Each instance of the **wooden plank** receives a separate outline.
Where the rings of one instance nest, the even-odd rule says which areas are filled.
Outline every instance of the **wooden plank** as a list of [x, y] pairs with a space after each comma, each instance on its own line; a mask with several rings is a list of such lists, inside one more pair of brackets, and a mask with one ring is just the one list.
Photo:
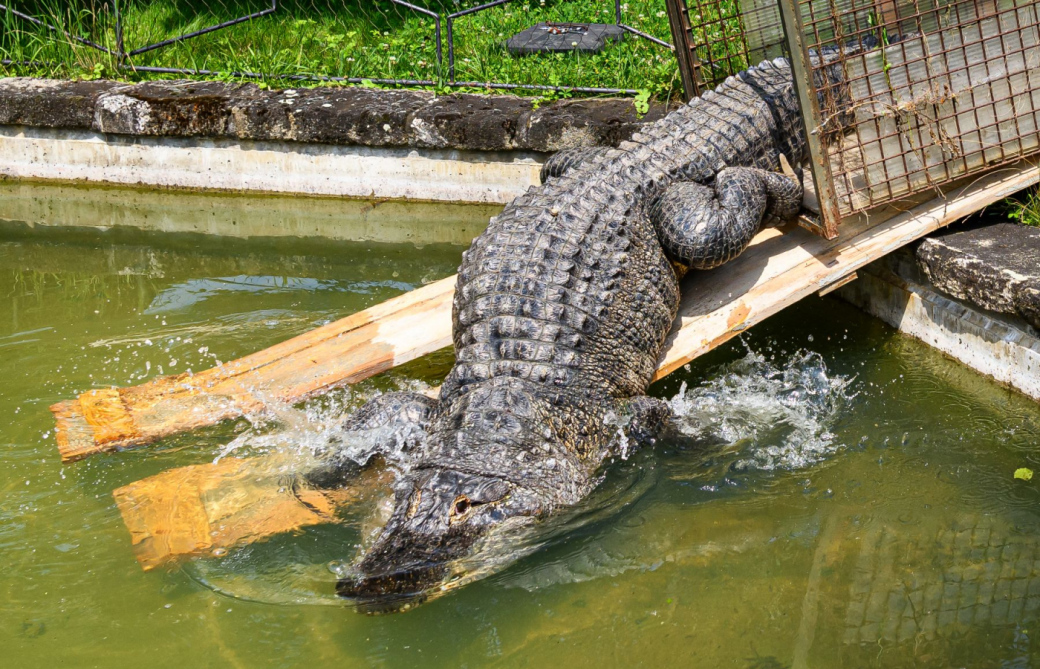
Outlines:
[[423, 287], [241, 359], [193, 375], [187, 374], [161, 377], [136, 387], [93, 390], [51, 407], [57, 421], [56, 436], [63, 461], [76, 460], [95, 453], [119, 450], [149, 443], [164, 436], [215, 423], [263, 408], [265, 399], [293, 403], [337, 386], [356, 382], [451, 344], [451, 303], [455, 280], [453, 276]]
[[683, 286], [680, 316], [668, 340], [655, 377], [659, 379], [795, 302], [836, 282], [873, 260], [1040, 181], [1040, 169], [1035, 161], [1024, 161], [1016, 166], [992, 173], [966, 185], [949, 190], [945, 195], [902, 212], [893, 210], [846, 219], [838, 239], [827, 240], [800, 230], [781, 235], [749, 249], [741, 256], [718, 270], [688, 277]]
[[279, 534], [299, 530], [308, 526], [333, 522], [347, 507], [363, 499], [368, 492], [390, 484], [391, 477], [387, 470], [367, 469], [350, 486], [340, 489], [320, 489], [286, 483], [287, 465], [283, 457], [270, 456], [262, 458], [242, 459], [228, 458], [212, 463], [176, 468], [114, 490], [113, 496], [131, 537], [134, 555], [144, 571], [201, 556], [221, 556], [229, 550]]
[[[52, 407], [57, 420], [56, 435], [63, 460], [74, 460], [92, 454], [140, 445], [171, 434], [219, 422], [263, 407], [262, 396], [293, 403], [335, 386], [352, 383], [450, 344], [450, 311], [455, 277], [450, 277], [260, 352], [193, 376], [163, 377], [137, 387], [91, 391]], [[691, 273], [684, 282], [679, 317], [668, 340], [655, 379], [659, 379], [794, 302], [824, 288], [872, 260], [1039, 181], [1036, 162], [1025, 161], [947, 191], [945, 195], [901, 213], [893, 207], [847, 220], [835, 240], [826, 240], [799, 229], [762, 231], [742, 257], [712, 272]]]

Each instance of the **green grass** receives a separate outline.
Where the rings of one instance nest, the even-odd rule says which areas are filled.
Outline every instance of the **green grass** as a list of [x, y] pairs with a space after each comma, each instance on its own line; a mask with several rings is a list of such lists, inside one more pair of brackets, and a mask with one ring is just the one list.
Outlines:
[[1034, 187], [1007, 199], [1004, 203], [1008, 217], [1022, 224], [1040, 228], [1040, 188]]
[[[282, 0], [275, 14], [132, 58], [131, 64], [231, 73], [248, 71], [267, 74], [379, 79], [417, 79], [442, 85], [448, 81], [447, 31], [441, 31], [445, 44], [443, 63], [437, 63], [433, 19], [383, 0]], [[516, 0], [512, 3], [458, 19], [455, 23], [456, 81], [634, 89], [658, 97], [674, 96], [682, 89], [675, 60], [670, 50], [633, 35], [595, 55], [576, 53], [511, 57], [503, 44], [513, 34], [541, 21], [614, 23], [613, 0]], [[40, 62], [42, 66], [9, 65], [3, 74], [26, 74], [67, 77], [157, 78], [146, 73], [119, 70], [116, 58], [54, 35], [6, 13], [0, 37], [0, 59]], [[126, 51], [266, 8], [267, 0], [121, 0]], [[111, 10], [106, 0], [12, 0], [16, 8], [60, 26], [69, 33], [87, 37], [114, 50], [116, 42]], [[716, 10], [731, 18], [706, 17], [699, 31], [717, 59], [726, 59], [726, 67], [735, 71], [745, 67], [728, 35], [740, 33], [734, 0], [723, 0]], [[671, 39], [663, 0], [627, 0], [623, 16], [626, 23], [666, 41]], [[472, 1], [418, 0], [413, 3], [444, 13], [479, 4]], [[271, 76], [269, 86], [294, 85]]]

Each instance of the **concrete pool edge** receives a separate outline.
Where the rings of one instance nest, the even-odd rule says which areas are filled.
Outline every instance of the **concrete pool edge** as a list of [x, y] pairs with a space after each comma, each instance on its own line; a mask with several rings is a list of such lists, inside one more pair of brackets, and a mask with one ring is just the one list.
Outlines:
[[0, 125], [0, 177], [28, 181], [175, 188], [204, 191], [238, 192], [484, 204], [505, 204], [537, 183], [543, 156], [527, 152], [489, 152], [325, 145], [207, 138], [157, 137], [110, 135], [93, 131]]
[[543, 103], [519, 96], [462, 94], [436, 95], [429, 91], [381, 90], [358, 87], [264, 90], [255, 85], [214, 82], [158, 81], [130, 84], [111, 81], [67, 81], [25, 78], [0, 79], [0, 176], [15, 179], [288, 194], [486, 204], [505, 204], [534, 184], [545, 155], [571, 146], [616, 145], [666, 113], [669, 105], [655, 103], [644, 116], [637, 113], [631, 100], [613, 98], [564, 100]]
[[991, 312], [981, 307], [945, 294], [931, 284], [919, 269], [911, 252], [905, 249], [880, 259], [860, 270], [858, 279], [839, 289], [836, 295], [887, 323], [901, 332], [921, 341], [973, 370], [1040, 402], [1040, 337], [1027, 323], [1013, 316]]

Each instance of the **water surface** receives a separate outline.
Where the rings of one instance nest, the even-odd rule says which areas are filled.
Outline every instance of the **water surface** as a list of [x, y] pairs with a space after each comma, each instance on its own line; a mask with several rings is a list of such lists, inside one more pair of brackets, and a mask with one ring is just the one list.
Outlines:
[[[1035, 665], [1040, 609], [1040, 512], [1037, 483], [1013, 480], [1017, 467], [1039, 468], [1040, 408], [833, 299], [809, 299], [652, 388], [682, 413], [682, 434], [611, 465], [603, 485], [616, 503], [507, 569], [402, 615], [360, 616], [333, 599], [331, 563], [350, 560], [361, 532], [357, 526], [321, 526], [169, 570], [140, 571], [111, 490], [169, 468], [211, 461], [253, 428], [244, 420], [165, 440], [149, 447], [63, 466], [57, 457], [48, 405], [93, 387], [139, 383], [158, 374], [198, 370], [246, 354], [454, 272], [462, 245], [357, 242], [307, 243], [97, 234], [73, 241], [20, 228], [0, 236], [0, 430], [5, 465], [0, 471], [0, 644], [4, 666], [414, 666], [444, 666], [1002, 667]], [[346, 405], [381, 389], [439, 382], [452, 362], [440, 353], [339, 397]], [[236, 455], [255, 455], [267, 443], [258, 437]], [[328, 421], [332, 413], [319, 402], [308, 415]]]

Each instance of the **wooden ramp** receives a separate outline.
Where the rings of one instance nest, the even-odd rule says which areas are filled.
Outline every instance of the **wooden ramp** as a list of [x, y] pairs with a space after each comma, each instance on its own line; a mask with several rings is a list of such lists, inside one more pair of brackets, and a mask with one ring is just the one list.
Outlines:
[[[197, 374], [161, 377], [139, 386], [88, 391], [77, 398], [51, 406], [57, 422], [56, 437], [63, 461], [76, 460], [93, 454], [144, 445], [165, 436], [211, 424], [263, 408], [265, 399], [294, 403], [337, 386], [356, 382], [451, 344], [450, 310], [455, 277], [449, 277], [239, 360]], [[903, 212], [892, 208], [843, 221], [838, 238], [829, 241], [800, 229], [763, 231], [740, 258], [715, 271], [691, 274], [684, 281], [680, 315], [670, 336], [655, 378], [659, 379], [798, 300], [847, 279], [862, 266], [938, 228], [951, 223], [1038, 181], [1038, 163], [1028, 161], [987, 175]]]

